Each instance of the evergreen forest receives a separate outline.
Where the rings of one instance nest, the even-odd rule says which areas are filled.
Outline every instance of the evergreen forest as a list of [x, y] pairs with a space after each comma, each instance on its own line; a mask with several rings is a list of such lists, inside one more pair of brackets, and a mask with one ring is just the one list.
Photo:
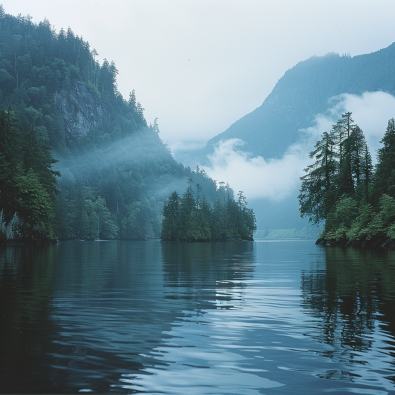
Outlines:
[[337, 245], [354, 245], [393, 246], [395, 238], [395, 122], [393, 118], [389, 120], [384, 136], [381, 141], [382, 146], [377, 152], [377, 163], [373, 166], [371, 157], [362, 129], [353, 121], [351, 112], [346, 112], [337, 122], [329, 132], [324, 132], [309, 157], [316, 161], [305, 169], [306, 174], [301, 178], [302, 182], [299, 197], [300, 211], [301, 217], [307, 217], [315, 225], [325, 220], [325, 226], [320, 239], [316, 242]]
[[219, 196], [212, 207], [210, 203], [202, 192], [200, 184], [196, 184], [196, 190], [192, 187], [193, 181], [189, 180], [189, 185], [182, 197], [175, 190], [165, 202], [163, 213], [163, 219], [161, 235], [162, 240], [169, 241], [216, 241], [233, 239], [242, 240], [253, 240], [253, 233], [256, 228], [254, 214], [252, 210], [247, 208], [247, 201], [242, 191], [239, 192], [237, 201], [234, 200], [232, 191], [222, 184], [217, 192], [223, 196]]
[[[222, 197], [223, 189], [202, 170], [194, 171], [176, 162], [168, 148], [160, 139], [158, 122], [147, 123], [142, 105], [137, 101], [135, 91], [131, 91], [126, 101], [118, 90], [116, 81], [118, 73], [115, 63], [104, 59], [101, 65], [97, 59], [98, 52], [70, 29], [57, 32], [46, 19], [38, 24], [33, 23], [30, 16], [10, 16], [0, 7], [0, 205], [0, 236], [2, 240], [94, 239], [139, 239], [160, 237], [163, 214], [163, 203], [173, 190], [183, 191], [188, 187], [188, 178], [200, 186], [202, 195], [212, 204]], [[226, 186], [231, 197], [233, 192]]]

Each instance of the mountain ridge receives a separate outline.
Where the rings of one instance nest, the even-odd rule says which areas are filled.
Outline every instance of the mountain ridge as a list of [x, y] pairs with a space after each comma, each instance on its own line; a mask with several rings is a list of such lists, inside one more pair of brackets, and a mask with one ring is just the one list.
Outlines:
[[241, 138], [245, 143], [243, 150], [250, 152], [255, 156], [262, 156], [266, 158], [278, 158], [282, 156], [288, 147], [298, 139], [298, 130], [311, 126], [316, 114], [325, 112], [329, 106], [328, 100], [333, 97], [344, 93], [355, 94], [361, 94], [367, 91], [383, 91], [388, 93], [395, 94], [395, 76], [392, 71], [395, 67], [395, 42], [389, 46], [371, 53], [359, 55], [352, 57], [330, 53], [320, 57], [314, 56], [298, 63], [292, 69], [287, 70], [261, 105], [232, 124], [228, 129], [209, 140], [200, 157], [202, 159], [213, 152], [215, 144], [222, 140], [233, 138]]

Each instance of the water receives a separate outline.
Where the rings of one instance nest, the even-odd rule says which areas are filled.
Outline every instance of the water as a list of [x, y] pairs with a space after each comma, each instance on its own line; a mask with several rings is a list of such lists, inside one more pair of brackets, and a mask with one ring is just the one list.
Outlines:
[[0, 393], [73, 393], [96, 392], [192, 394], [386, 394], [395, 393], [395, 251], [370, 251], [318, 247], [311, 241], [277, 241], [212, 243], [108, 242], [68, 242], [48, 247], [10, 247], [0, 250]]

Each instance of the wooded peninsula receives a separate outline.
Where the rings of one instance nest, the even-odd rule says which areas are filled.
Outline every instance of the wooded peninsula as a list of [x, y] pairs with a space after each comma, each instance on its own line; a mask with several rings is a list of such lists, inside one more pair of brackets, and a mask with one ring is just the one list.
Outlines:
[[302, 182], [299, 197], [301, 217], [307, 217], [315, 225], [325, 220], [325, 226], [321, 236], [317, 241], [317, 244], [340, 246], [378, 246], [395, 247], [395, 122], [393, 118], [389, 120], [384, 136], [381, 141], [382, 145], [377, 154], [377, 164], [373, 166], [371, 156], [362, 129], [353, 121], [351, 112], [346, 112], [338, 121], [329, 132], [324, 132], [320, 140], [316, 142], [315, 149], [309, 154], [316, 161], [305, 169], [306, 174], [301, 178]]

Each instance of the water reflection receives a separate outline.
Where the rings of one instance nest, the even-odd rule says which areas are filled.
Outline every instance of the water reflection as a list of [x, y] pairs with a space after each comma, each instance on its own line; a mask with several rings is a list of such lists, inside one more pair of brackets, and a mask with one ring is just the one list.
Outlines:
[[54, 249], [50, 247], [41, 248], [42, 247], [3, 247], [0, 251], [0, 309], [1, 325], [0, 348], [0, 387], [2, 392], [26, 392], [30, 390], [32, 385], [29, 379], [33, 377], [37, 385], [36, 392], [47, 392], [55, 389], [52, 385], [53, 373], [50, 368], [46, 352], [52, 348], [51, 337], [54, 331], [50, 318], [50, 302], [53, 296], [53, 263]]
[[296, 394], [313, 395], [324, 392], [384, 394], [394, 390], [395, 322], [395, 251], [366, 251], [317, 247], [310, 241], [288, 241], [245, 243], [82, 242], [32, 248], [10, 247], [0, 251], [0, 300], [2, 324], [0, 355], [0, 392], [17, 393], [75, 393], [80, 391], [169, 393]]
[[245, 285], [245, 281], [253, 277], [254, 265], [254, 244], [250, 242], [241, 242], [237, 243], [162, 243], [164, 279], [166, 288], [166, 298], [181, 298], [191, 301], [190, 308], [197, 310], [216, 308], [233, 308], [241, 303], [242, 297], [242, 290]]
[[345, 248], [325, 248], [326, 262], [325, 267], [319, 263], [309, 270], [302, 271], [302, 305], [308, 315], [313, 318], [309, 335], [322, 342], [331, 346], [329, 350], [325, 351], [325, 355], [336, 361], [343, 361], [351, 368], [348, 372], [328, 371], [325, 378], [339, 379], [338, 374], [352, 375], [353, 368], [358, 370], [358, 365], [370, 365], [372, 369], [393, 381], [395, 348], [393, 340], [395, 336], [395, 251], [383, 250], [364, 250]]
[[55, 246], [37, 247], [9, 247], [0, 252], [0, 295], [1, 315], [3, 319], [0, 354], [0, 380], [2, 392], [44, 392], [65, 393], [93, 390], [98, 392], [121, 391], [131, 392], [128, 386], [118, 384], [125, 378], [148, 373], [146, 369], [165, 367], [171, 362], [164, 358], [159, 346], [170, 339], [172, 328], [190, 315], [202, 315], [209, 309], [220, 307], [231, 308], [241, 301], [242, 280], [251, 276], [252, 265], [247, 263], [253, 259], [253, 243], [204, 243], [162, 244], [158, 242], [94, 242], [74, 243], [70, 242]]

